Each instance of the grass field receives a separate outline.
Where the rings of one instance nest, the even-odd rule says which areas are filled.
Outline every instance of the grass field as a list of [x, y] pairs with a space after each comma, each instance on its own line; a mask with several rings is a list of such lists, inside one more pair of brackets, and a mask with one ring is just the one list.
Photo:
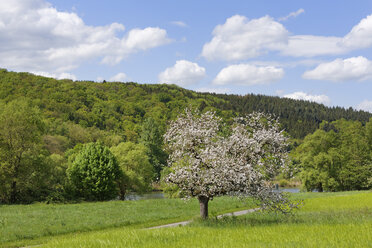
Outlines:
[[305, 198], [305, 206], [293, 216], [287, 216], [265, 213], [254, 213], [246, 216], [225, 218], [221, 220], [211, 219], [207, 221], [196, 221], [189, 226], [173, 228], [149, 230], [131, 227], [120, 228], [109, 230], [97, 231], [81, 234], [74, 234], [61, 237], [56, 237], [47, 241], [42, 247], [178, 247], [372, 247], [372, 192], [341, 192], [339, 193], [318, 193], [296, 194], [296, 198]]
[[[119, 201], [88, 203], [70, 204], [50, 204], [14, 205], [0, 205], [0, 246], [20, 246], [28, 244], [32, 244], [40, 242], [39, 238], [70, 233], [83, 232], [129, 226], [140, 228], [144, 226], [151, 226], [178, 221], [191, 219], [198, 216], [199, 210], [199, 206], [196, 200], [186, 201], [178, 199], [150, 199], [152, 200], [129, 201]], [[228, 197], [217, 198], [210, 202], [210, 213], [215, 214], [223, 213], [244, 208], [249, 208], [254, 206], [252, 202], [242, 202], [237, 199]]]
[[[372, 247], [372, 192], [340, 192], [338, 193], [300, 193], [291, 195], [295, 199], [305, 199], [305, 206], [293, 216], [286, 216], [269, 213], [254, 213], [244, 216], [219, 219], [211, 218], [207, 221], [194, 221], [191, 225], [183, 227], [149, 230], [143, 228], [193, 218], [198, 215], [198, 203], [194, 200], [187, 202], [175, 199], [165, 199], [121, 202], [117, 201], [97, 203], [63, 204], [50, 205], [42, 204], [7, 206], [0, 206], [0, 247], [13, 247], [40, 244], [44, 247]], [[210, 204], [210, 213], [213, 215], [238, 209], [255, 207], [253, 202], [244, 203], [234, 198], [223, 197], [214, 199]]]

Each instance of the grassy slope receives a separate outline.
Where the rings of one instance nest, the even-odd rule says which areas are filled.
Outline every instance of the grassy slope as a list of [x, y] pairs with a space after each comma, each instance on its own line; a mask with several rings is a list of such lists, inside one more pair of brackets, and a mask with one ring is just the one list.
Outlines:
[[237, 218], [228, 218], [221, 220], [212, 220], [205, 222], [197, 222], [188, 227], [148, 230], [133, 228], [125, 228], [73, 235], [52, 239], [44, 246], [49, 247], [371, 247], [372, 241], [372, 192], [342, 192], [337, 194], [327, 193], [315, 193], [296, 195], [296, 198], [301, 197], [306, 198], [304, 207], [294, 216], [288, 218], [280, 215], [255, 213]]
[[[158, 225], [183, 220], [187, 220], [198, 216], [199, 206], [196, 200], [186, 201], [178, 199], [154, 199], [150, 200], [130, 201], [118, 201], [74, 204], [55, 204], [51, 205], [43, 204], [21, 205], [0, 205], [0, 246], [12, 245], [8, 242], [21, 241], [13, 244], [17, 245], [27, 244], [30, 242], [21, 240], [33, 239], [45, 236], [50, 236], [75, 232], [80, 232], [127, 226], [134, 226], [138, 227]], [[237, 209], [253, 207], [253, 202], [247, 202], [245, 203], [233, 198], [227, 197], [217, 198], [210, 202], [210, 213], [222, 213]]]

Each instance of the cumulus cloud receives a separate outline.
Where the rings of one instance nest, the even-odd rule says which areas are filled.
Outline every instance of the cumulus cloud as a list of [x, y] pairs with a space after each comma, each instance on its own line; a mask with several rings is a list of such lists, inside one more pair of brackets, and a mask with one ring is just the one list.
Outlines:
[[287, 16], [278, 18], [279, 21], [286, 21], [288, 19], [293, 17], [294, 18], [305, 12], [304, 9], [301, 8], [294, 12], [292, 12], [289, 14]]
[[110, 78], [109, 80], [115, 82], [123, 82], [128, 79], [127, 75], [125, 73], [121, 72], [117, 74]]
[[325, 80], [337, 82], [344, 81], [363, 81], [372, 79], [372, 62], [364, 57], [361, 56], [357, 57], [353, 57], [345, 59], [340, 59], [340, 58], [330, 62], [320, 64], [314, 70], [307, 71], [303, 74], [303, 78], [307, 79], [320, 80]]
[[85, 61], [97, 58], [101, 58], [103, 63], [114, 64], [118, 63], [130, 54], [169, 43], [170, 41], [165, 30], [157, 27], [149, 27], [142, 29], [134, 29], [120, 35], [126, 28], [120, 23], [113, 23], [106, 26], [88, 26], [76, 13], [59, 11], [50, 4], [43, 0], [14, 0], [10, 1], [0, 0], [0, 66], [14, 70], [33, 71], [46, 71], [52, 73], [61, 73], [75, 68]]
[[355, 25], [349, 33], [342, 37], [322, 36], [304, 35], [300, 35], [290, 36], [288, 42], [288, 46], [280, 52], [284, 55], [299, 57], [306, 56], [304, 57], [309, 57], [325, 55], [332, 55], [343, 54], [355, 50], [370, 47], [372, 44], [372, 15], [370, 15], [360, 21], [357, 25]]
[[73, 74], [64, 72], [62, 73], [53, 73], [37, 71], [34, 71], [30, 73], [32, 73], [36, 75], [58, 79], [66, 79], [77, 80], [77, 77]]
[[325, 95], [311, 95], [304, 92], [293, 92], [295, 93], [285, 95], [282, 97], [298, 100], [302, 100], [314, 102], [327, 105], [331, 102], [329, 97]]
[[[227, 19], [224, 24], [216, 26], [212, 34], [212, 40], [204, 45], [201, 55], [209, 60], [224, 60], [228, 61], [249, 59], [271, 51], [278, 51], [281, 55], [297, 57], [312, 57], [316, 56], [344, 54], [351, 51], [372, 46], [372, 14], [363, 19], [356, 25], [344, 37], [330, 36], [300, 35], [290, 35], [287, 29], [280, 23], [276, 21], [270, 16], [266, 16], [256, 19], [248, 20], [245, 16], [236, 15]], [[296, 15], [302, 13], [301, 9], [296, 12], [290, 14], [291, 17]]]
[[219, 25], [214, 28], [212, 40], [203, 46], [202, 55], [209, 60], [238, 60], [255, 57], [269, 50], [278, 50], [285, 46], [287, 41], [288, 32], [283, 25], [275, 21], [270, 16], [265, 16], [258, 19], [248, 20], [245, 16], [236, 15], [227, 19], [223, 25]]
[[176, 84], [182, 86], [186, 86], [191, 85], [196, 83], [206, 76], [206, 72], [205, 68], [201, 67], [196, 63], [191, 62], [186, 60], [178, 60], [173, 67], [166, 68], [166, 70], [162, 72], [158, 75], [158, 78], [161, 83]]
[[239, 85], [251, 85], [264, 84], [274, 82], [280, 80], [284, 75], [284, 69], [271, 66], [267, 66], [259, 67], [254, 65], [246, 64], [238, 64], [236, 65], [231, 65], [222, 69], [213, 81], [214, 84], [221, 85], [226, 85], [230, 84]]
[[343, 37], [342, 43], [346, 48], [350, 49], [366, 48], [371, 46], [372, 44], [372, 15], [370, 15], [363, 19], [355, 26], [352, 29], [347, 35]]
[[362, 110], [372, 113], [372, 101], [364, 100], [364, 101], [357, 105], [356, 109], [361, 110]]
[[297, 35], [289, 37], [288, 44], [281, 52], [282, 56], [283, 55], [298, 57], [311, 57], [325, 55], [333, 55], [345, 53], [348, 50], [343, 46], [341, 44], [342, 38], [338, 37], [313, 36], [311, 35]]

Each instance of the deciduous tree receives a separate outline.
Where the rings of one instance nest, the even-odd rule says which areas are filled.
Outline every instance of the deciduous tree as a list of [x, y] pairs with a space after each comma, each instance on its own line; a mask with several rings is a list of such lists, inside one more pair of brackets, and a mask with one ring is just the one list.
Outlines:
[[82, 197], [87, 200], [107, 200], [112, 199], [118, 195], [118, 188], [117, 183], [122, 175], [120, 168], [116, 159], [108, 148], [99, 143], [89, 143], [84, 145], [76, 156], [72, 164], [67, 171], [69, 180], [75, 188], [78, 197]]
[[148, 149], [148, 154], [150, 162], [154, 168], [155, 172], [155, 180], [158, 181], [160, 177], [160, 173], [163, 167], [166, 163], [167, 155], [163, 150], [163, 141], [161, 128], [160, 124], [151, 117], [150, 117], [145, 120], [143, 124], [140, 138], [140, 142], [144, 144]]
[[35, 184], [31, 179], [36, 179], [32, 175], [37, 175], [39, 170], [43, 170], [40, 166], [40, 152], [42, 149], [42, 142], [41, 137], [44, 129], [44, 125], [40, 111], [35, 107], [31, 106], [30, 102], [24, 99], [20, 99], [1, 106], [0, 113], [0, 179], [1, 183], [0, 188], [0, 201], [14, 203], [22, 201], [21, 193], [28, 189], [28, 186]]
[[112, 153], [116, 156], [119, 165], [122, 171], [123, 175], [122, 179], [119, 183], [120, 192], [120, 198], [124, 199], [127, 191], [134, 191], [140, 193], [146, 192], [150, 189], [150, 185], [154, 174], [154, 170], [150, 162], [148, 155], [148, 150], [146, 146], [142, 144], [137, 144], [130, 142], [125, 142], [111, 148]]
[[280, 193], [273, 191], [269, 181], [285, 165], [287, 157], [286, 147], [287, 141], [275, 120], [269, 116], [259, 113], [255, 113], [243, 118], [236, 118], [228, 136], [220, 134], [221, 120], [214, 112], [207, 112], [203, 114], [187, 110], [178, 119], [172, 122], [164, 137], [170, 154], [168, 163], [172, 171], [165, 180], [170, 183], [176, 184], [185, 196], [198, 198], [200, 205], [200, 213], [202, 218], [208, 218], [208, 202], [216, 196], [225, 195], [236, 195], [253, 197], [261, 202], [263, 208], [286, 212], [297, 205], [291, 203]]
[[293, 156], [299, 164], [301, 171], [300, 175], [303, 185], [306, 190], [330, 191], [357, 190], [367, 189], [372, 187], [372, 164], [371, 119], [364, 127], [359, 121], [347, 121], [343, 119], [329, 123], [324, 121], [321, 125], [319, 129], [305, 138], [303, 143], [293, 152]]

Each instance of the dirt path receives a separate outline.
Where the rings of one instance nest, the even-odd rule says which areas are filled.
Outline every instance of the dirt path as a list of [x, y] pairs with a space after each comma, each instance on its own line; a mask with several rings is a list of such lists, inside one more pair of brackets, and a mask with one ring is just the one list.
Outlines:
[[[146, 228], [147, 229], [153, 229], [166, 228], [171, 227], [184, 226], [192, 222], [192, 220], [187, 220], [189, 221], [185, 221], [173, 223], [157, 226]], [[223, 215], [218, 215], [217, 218], [219, 219], [225, 216], [238, 216], [243, 215], [254, 212], [255, 211], [259, 210], [259, 208], [254, 208], [256, 209], [251, 209], [239, 211], [234, 212], [230, 213], [222, 214]]]

